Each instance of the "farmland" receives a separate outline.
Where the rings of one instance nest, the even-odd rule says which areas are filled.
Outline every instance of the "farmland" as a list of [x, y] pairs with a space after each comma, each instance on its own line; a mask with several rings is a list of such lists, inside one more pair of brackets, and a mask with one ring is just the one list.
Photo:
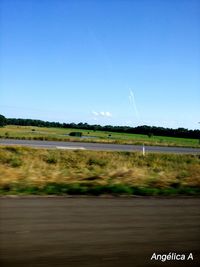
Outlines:
[[[173, 137], [157, 136], [153, 136], [149, 137], [146, 135], [137, 134], [119, 133], [103, 131], [88, 130], [78, 129], [50, 128], [46, 127], [26, 126], [16, 126], [8, 125], [0, 129], [0, 138], [28, 139], [33, 140], [71, 141], [72, 141], [109, 143], [120, 144], [127, 144], [140, 145], [144, 144], [147, 145], [168, 146], [191, 147], [200, 147], [199, 139], [181, 138]], [[69, 132], [80, 132], [84, 135], [81, 137], [73, 137], [69, 136]]]

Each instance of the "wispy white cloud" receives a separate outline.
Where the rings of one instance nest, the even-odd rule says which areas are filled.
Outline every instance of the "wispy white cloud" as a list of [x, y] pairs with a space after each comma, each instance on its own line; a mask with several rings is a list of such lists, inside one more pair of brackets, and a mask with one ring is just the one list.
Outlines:
[[92, 111], [92, 113], [94, 116], [98, 116], [99, 115], [98, 112], [94, 111]]
[[112, 117], [112, 114], [108, 111], [99, 111], [101, 112], [92, 111], [92, 114], [96, 117]]
[[104, 117], [105, 115], [104, 111], [99, 112], [99, 115]]
[[112, 114], [111, 113], [107, 111], [106, 113], [105, 111], [105, 116], [110, 117], [112, 117]]

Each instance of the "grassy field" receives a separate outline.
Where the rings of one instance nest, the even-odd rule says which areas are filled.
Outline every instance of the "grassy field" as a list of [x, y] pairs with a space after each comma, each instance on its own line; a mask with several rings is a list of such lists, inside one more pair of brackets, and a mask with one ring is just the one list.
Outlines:
[[[154, 136], [150, 138], [146, 135], [132, 134], [118, 133], [99, 131], [93, 131], [72, 129], [54, 128], [39, 127], [25, 126], [14, 126], [10, 125], [0, 129], [0, 138], [8, 138], [40, 140], [49, 140], [68, 141], [95, 142], [123, 144], [132, 144], [139, 145], [143, 144], [148, 145], [172, 146], [193, 147], [200, 147], [199, 139], [178, 138], [158, 136]], [[72, 137], [68, 136], [69, 133], [75, 131], [79, 131], [83, 133], [83, 137]]]
[[200, 157], [196, 155], [148, 154], [144, 157], [140, 152], [109, 152], [87, 151], [71, 151], [40, 149], [35, 149], [26, 147], [6, 146], [0, 146], [0, 192], [2, 195], [9, 194], [54, 194], [58, 195], [73, 194], [102, 195], [100, 194], [129, 195], [200, 195]]

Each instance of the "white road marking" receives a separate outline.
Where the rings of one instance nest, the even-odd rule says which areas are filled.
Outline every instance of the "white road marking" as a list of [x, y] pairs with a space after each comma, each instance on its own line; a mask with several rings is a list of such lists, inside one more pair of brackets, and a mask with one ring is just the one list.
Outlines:
[[57, 149], [61, 149], [74, 150], [85, 150], [85, 148], [83, 147], [73, 147], [69, 146], [71, 147], [63, 146], [56, 146]]

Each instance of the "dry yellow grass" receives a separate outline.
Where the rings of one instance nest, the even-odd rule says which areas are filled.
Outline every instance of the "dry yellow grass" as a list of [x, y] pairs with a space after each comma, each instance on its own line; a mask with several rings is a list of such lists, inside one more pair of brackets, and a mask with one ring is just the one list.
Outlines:
[[100, 185], [115, 184], [123, 184], [139, 187], [145, 187], [166, 188], [172, 186], [187, 186], [200, 187], [200, 161], [199, 156], [185, 155], [147, 154], [144, 158], [140, 153], [118, 152], [75, 151], [52, 150], [27, 148], [23, 147], [2, 146], [0, 149], [0, 187], [4, 187], [11, 184], [19, 184], [29, 186], [36, 186], [41, 187], [48, 183], [71, 183]]

